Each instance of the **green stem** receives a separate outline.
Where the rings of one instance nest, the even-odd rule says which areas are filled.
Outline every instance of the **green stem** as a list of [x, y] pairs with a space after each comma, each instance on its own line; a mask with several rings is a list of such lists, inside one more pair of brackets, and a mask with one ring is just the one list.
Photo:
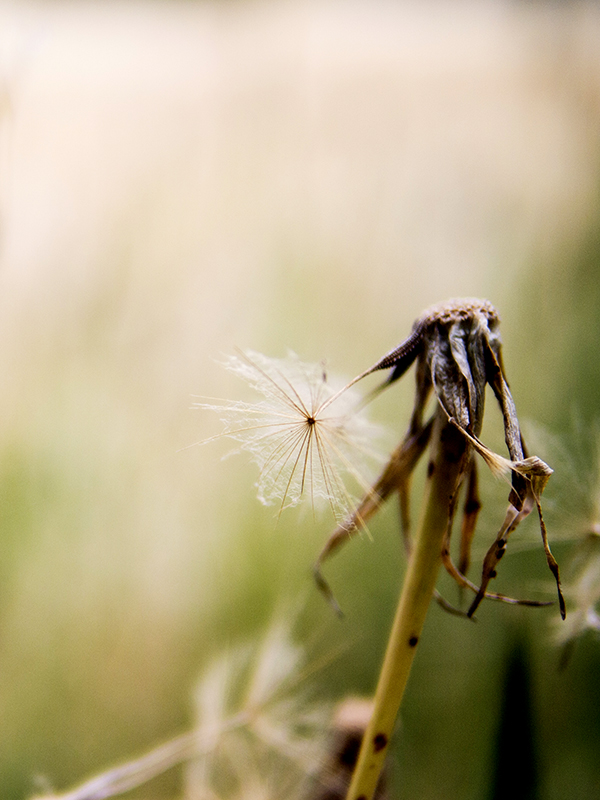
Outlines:
[[436, 419], [431, 446], [431, 457], [421, 519], [413, 550], [410, 557], [376, 692], [372, 717], [365, 734], [346, 800], [372, 800], [384, 762], [421, 632], [434, 590], [441, 561], [442, 546], [449, 522], [450, 508], [458, 487], [464, 466], [464, 456], [467, 445], [463, 436], [439, 413]]

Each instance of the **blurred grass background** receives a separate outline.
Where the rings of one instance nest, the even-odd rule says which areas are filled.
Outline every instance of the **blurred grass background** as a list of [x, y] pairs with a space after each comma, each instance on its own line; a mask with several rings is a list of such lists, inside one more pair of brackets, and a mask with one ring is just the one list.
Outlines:
[[[273, 510], [260, 507], [253, 494], [254, 468], [241, 457], [220, 462], [225, 446], [180, 449], [217, 431], [215, 420], [190, 409], [193, 393], [236, 398], [245, 390], [214, 362], [237, 345], [282, 357], [288, 348], [351, 378], [400, 341], [424, 307], [452, 296], [487, 296], [502, 312], [506, 367], [521, 419], [530, 419], [569, 442], [573, 413], [586, 425], [598, 415], [600, 378], [600, 203], [600, 12], [595, 3], [441, 2], [141, 2], [0, 2], [0, 536], [0, 794], [7, 800], [47, 787], [62, 789], [191, 725], [191, 690], [201, 669], [222, 647], [261, 630], [286, 600], [307, 597], [298, 635], [315, 646], [346, 645], [346, 651], [322, 677], [324, 695], [372, 691], [403, 568], [392, 507], [372, 525], [375, 542], [356, 541], [326, 570], [347, 616], [339, 623], [311, 586], [310, 567], [332, 525], [291, 511], [274, 527]], [[490, 798], [505, 671], [516, 639], [528, 657], [542, 799], [597, 798], [600, 787], [599, 641], [583, 640], [563, 673], [552, 640], [555, 609], [539, 611], [486, 605], [474, 626], [432, 610], [411, 679], [395, 755], [398, 798]], [[540, 546], [506, 558], [497, 589], [527, 597], [539, 585], [553, 590]], [[575, 540], [587, 524], [576, 508], [560, 515], [557, 499], [568, 476], [557, 472], [547, 491], [550, 535]], [[373, 405], [373, 413], [400, 437], [407, 423], [413, 386], [411, 377]], [[486, 481], [478, 551], [483, 554], [505, 505], [505, 487]], [[173, 772], [134, 795], [161, 800], [180, 796], [180, 776]], [[493, 411], [486, 437], [500, 447], [499, 415]], [[554, 546], [567, 575], [569, 545]], [[521, 536], [538, 537], [534, 520]]]

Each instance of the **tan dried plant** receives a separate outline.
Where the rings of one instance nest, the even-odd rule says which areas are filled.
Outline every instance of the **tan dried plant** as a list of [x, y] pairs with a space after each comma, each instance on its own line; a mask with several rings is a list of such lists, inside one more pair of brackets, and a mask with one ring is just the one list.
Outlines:
[[[225, 365], [264, 396], [257, 402], [206, 401], [198, 405], [218, 412], [225, 429], [207, 442], [225, 435], [234, 439], [259, 464], [258, 494], [263, 504], [278, 503], [280, 511], [308, 497], [313, 508], [321, 501], [327, 502], [338, 524], [319, 557], [314, 573], [321, 588], [333, 599], [321, 572], [322, 563], [366, 524], [385, 501], [395, 494], [399, 496], [402, 529], [410, 558], [373, 705], [346, 799], [371, 800], [375, 794], [406, 683], [441, 563], [461, 586], [472, 590], [475, 596], [466, 614], [472, 617], [483, 598], [534, 605], [546, 603], [513, 599], [487, 591], [510, 536], [522, 520], [536, 508], [547, 562], [556, 580], [561, 616], [566, 617], [558, 567], [550, 549], [539, 500], [552, 471], [541, 459], [527, 454], [501, 360], [498, 313], [485, 299], [453, 300], [430, 308], [417, 319], [407, 340], [347, 384], [332, 382], [322, 365], [305, 365], [293, 355], [277, 361], [255, 353], [234, 355]], [[277, 628], [253, 655], [219, 661], [198, 686], [199, 723], [190, 731], [133, 760], [98, 775], [70, 791], [45, 796], [42, 800], [99, 800], [127, 792], [177, 764], [188, 763], [186, 796], [206, 800], [288, 797], [302, 799], [326, 788], [327, 762], [325, 757], [323, 705], [304, 710], [294, 689], [301, 672], [298, 652], [283, 629]], [[364, 460], [373, 458], [372, 437], [380, 431], [366, 419], [362, 399], [352, 390], [357, 381], [387, 368], [390, 376], [372, 395], [398, 381], [414, 363], [416, 367], [416, 399], [407, 433], [374, 484], [366, 480]], [[480, 455], [495, 475], [510, 476], [509, 508], [496, 536], [485, 556], [479, 585], [466, 578], [479, 506], [476, 455]], [[480, 440], [486, 388], [489, 384], [502, 411], [508, 458], [493, 452]], [[410, 531], [409, 494], [413, 470], [427, 451], [428, 457], [426, 489], [420, 521], [414, 541]], [[464, 505], [458, 566], [450, 556], [451, 524], [464, 487]], [[229, 704], [232, 684], [244, 686], [238, 706]], [[596, 627], [597, 617], [588, 613], [587, 624]], [[364, 494], [359, 503], [353, 495], [357, 489]], [[427, 418], [428, 400], [435, 399]]]
[[[475, 596], [466, 614], [472, 617], [484, 596], [511, 602], [522, 602], [486, 591], [506, 548], [509, 537], [523, 519], [536, 507], [547, 563], [556, 580], [561, 616], [566, 614], [557, 564], [550, 550], [539, 499], [553, 470], [538, 457], [527, 455], [515, 409], [502, 364], [498, 313], [488, 301], [470, 298], [450, 301], [430, 308], [417, 319], [409, 337], [355, 380], [386, 368], [392, 371], [380, 390], [401, 378], [412, 364], [416, 363], [416, 397], [408, 432], [374, 486], [366, 494], [353, 515], [334, 531], [317, 561], [316, 576], [325, 592], [329, 590], [320, 572], [321, 564], [365, 523], [394, 492], [399, 494], [403, 528], [411, 553], [375, 696], [373, 714], [366, 731], [346, 800], [371, 800], [376, 790], [420, 635], [442, 563], [460, 586], [474, 590]], [[509, 503], [505, 518], [484, 559], [479, 587], [465, 577], [479, 506], [475, 455], [479, 454], [496, 475], [511, 475]], [[495, 454], [481, 440], [486, 388], [489, 384], [502, 411], [508, 458]], [[408, 503], [411, 476], [417, 463], [427, 450], [429, 455], [424, 503], [414, 544], [409, 536], [410, 521]], [[454, 565], [449, 548], [452, 525], [461, 487], [466, 486], [459, 566]], [[427, 401], [433, 393], [436, 402], [429, 418], [425, 420]]]
[[[378, 479], [349, 518], [345, 519], [332, 534], [319, 557], [315, 570], [318, 583], [330, 598], [331, 593], [321, 574], [321, 564], [368, 521], [384, 502], [396, 492], [399, 498], [401, 525], [407, 551], [411, 550], [409, 499], [412, 473], [431, 443], [436, 420], [444, 427], [451, 426], [461, 434], [455, 457], [460, 461], [456, 484], [448, 499], [448, 524], [444, 533], [441, 555], [444, 566], [460, 586], [472, 590], [476, 595], [467, 613], [471, 617], [483, 598], [527, 605], [546, 605], [537, 601], [519, 600], [486, 591], [490, 580], [496, 576], [496, 567], [505, 552], [509, 537], [523, 519], [536, 507], [547, 562], [556, 580], [561, 613], [564, 618], [565, 611], [557, 564], [550, 550], [540, 502], [541, 495], [552, 472], [551, 468], [537, 456], [527, 456], [515, 408], [502, 365], [498, 312], [488, 301], [470, 298], [449, 301], [426, 310], [416, 321], [409, 337], [351, 383], [382, 369], [391, 369], [390, 375], [378, 392], [395, 382], [416, 362], [416, 392], [413, 412], [407, 433]], [[476, 453], [481, 456], [494, 475], [513, 478], [508, 509], [495, 539], [484, 557], [481, 581], [478, 586], [466, 577], [470, 562], [470, 552], [481, 504], [478, 489]], [[493, 452], [480, 440], [484, 411], [486, 384], [491, 387], [501, 409], [509, 459]], [[465, 491], [458, 567], [454, 563], [449, 548], [453, 520], [462, 486]], [[429, 398], [433, 391], [437, 402], [429, 418], [424, 420]], [[430, 478], [436, 462], [429, 460], [428, 473]]]
[[[326, 498], [339, 522], [320, 555], [314, 570], [318, 585], [335, 606], [335, 599], [320, 570], [325, 561], [368, 522], [384, 501], [398, 493], [402, 531], [410, 555], [408, 567], [374, 701], [374, 708], [347, 796], [348, 800], [371, 800], [375, 792], [420, 634], [442, 562], [457, 583], [475, 594], [466, 614], [471, 618], [484, 598], [530, 605], [547, 605], [536, 600], [518, 600], [487, 591], [510, 537], [522, 520], [536, 508], [547, 563], [556, 581], [561, 617], [565, 619], [565, 605], [560, 585], [558, 565], [551, 551], [539, 500], [553, 470], [541, 459], [527, 454], [515, 408], [502, 363], [498, 313], [488, 301], [470, 298], [449, 301], [428, 309], [415, 322], [411, 333], [402, 343], [345, 386], [329, 389], [325, 373], [297, 362], [277, 362], [255, 354], [230, 361], [228, 366], [262, 392], [266, 399], [255, 405], [225, 402], [201, 405], [218, 411], [226, 426], [222, 433], [241, 442], [242, 449], [249, 450], [260, 466], [259, 496], [265, 503], [275, 496], [280, 499], [280, 510], [305, 498]], [[390, 375], [373, 395], [400, 379], [414, 363], [416, 367], [415, 403], [407, 434], [374, 484], [368, 486], [354, 460], [354, 450], [365, 451], [365, 439], [357, 436], [353, 412], [359, 407], [354, 400], [347, 406], [354, 385], [369, 375], [388, 368]], [[476, 456], [480, 456], [495, 475], [506, 477], [511, 485], [505, 517], [485, 556], [478, 585], [467, 578], [472, 541], [480, 508]], [[481, 441], [486, 387], [490, 387], [502, 412], [508, 458], [495, 453]], [[410, 532], [409, 496], [411, 480], [416, 464], [428, 452], [426, 489], [419, 527], [414, 542]], [[449, 554], [452, 525], [461, 490], [465, 491], [458, 566]], [[352, 508], [352, 495], [345, 486], [343, 472], [364, 487], [363, 499]], [[332, 414], [335, 405], [347, 404], [343, 414]], [[433, 395], [435, 401], [427, 418], [428, 402]]]

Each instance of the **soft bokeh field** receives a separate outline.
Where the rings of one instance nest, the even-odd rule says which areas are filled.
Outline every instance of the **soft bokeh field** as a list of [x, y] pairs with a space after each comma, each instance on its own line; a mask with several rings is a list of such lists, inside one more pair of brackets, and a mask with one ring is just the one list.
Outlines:
[[[451, 296], [488, 297], [502, 312], [506, 367], [521, 418], [535, 422], [538, 453], [557, 435], [568, 450], [576, 417], [581, 422], [584, 454], [599, 406], [600, 276], [600, 14], [595, 4], [312, 2], [0, 3], [0, 463], [0, 795], [6, 800], [69, 786], [192, 725], [192, 689], [204, 666], [228, 645], [258, 634], [284, 606], [304, 601], [297, 634], [317, 651], [344, 646], [343, 655], [319, 677], [325, 697], [372, 691], [404, 564], [391, 507], [371, 526], [375, 542], [357, 540], [327, 570], [347, 617], [340, 623], [312, 587], [309, 569], [332, 523], [292, 509], [279, 522], [254, 499], [255, 468], [242, 456], [221, 461], [223, 443], [182, 449], [220, 429], [210, 414], [192, 410], [193, 394], [247, 398], [247, 390], [215, 363], [236, 346], [283, 357], [289, 348], [308, 361], [326, 360], [331, 370], [352, 378], [401, 340], [422, 308]], [[541, 798], [582, 800], [599, 796], [600, 642], [586, 637], [562, 673], [551, 627], [558, 611], [485, 606], [473, 626], [433, 609], [411, 679], [395, 757], [397, 798], [490, 798], [502, 680], [513, 637], [524, 637], [531, 660]], [[564, 457], [548, 490], [550, 538], [576, 540], [586, 530], [585, 503], [567, 487], [583, 486]], [[523, 596], [552, 588], [540, 544], [503, 561], [497, 588]], [[408, 424], [411, 376], [372, 406], [374, 417], [390, 426], [391, 447]], [[505, 487], [488, 480], [477, 552], [483, 554], [507, 500]], [[172, 772], [135, 794], [162, 800], [181, 796], [180, 773]], [[500, 416], [493, 410], [485, 436], [501, 447]], [[554, 547], [567, 576], [570, 543]], [[537, 542], [534, 520], [521, 537]], [[587, 474], [583, 494], [599, 490]]]

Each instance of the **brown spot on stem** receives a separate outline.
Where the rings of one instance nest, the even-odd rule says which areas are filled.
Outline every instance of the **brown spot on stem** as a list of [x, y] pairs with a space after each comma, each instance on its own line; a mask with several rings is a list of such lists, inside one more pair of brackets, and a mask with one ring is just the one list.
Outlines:
[[466, 514], [473, 514], [477, 512], [481, 509], [481, 503], [477, 500], [473, 499], [466, 502], [464, 506], [464, 510]]
[[411, 648], [416, 646], [418, 642], [418, 637], [416, 636], [412, 636], [409, 640], [409, 642], [408, 643]]
[[376, 753], [380, 751], [388, 745], [388, 739], [385, 733], [379, 733], [374, 737], [373, 742], [374, 752]]
[[427, 477], [430, 478], [432, 477], [435, 471], [435, 464], [433, 460], [430, 460], [428, 464], [427, 471]]

